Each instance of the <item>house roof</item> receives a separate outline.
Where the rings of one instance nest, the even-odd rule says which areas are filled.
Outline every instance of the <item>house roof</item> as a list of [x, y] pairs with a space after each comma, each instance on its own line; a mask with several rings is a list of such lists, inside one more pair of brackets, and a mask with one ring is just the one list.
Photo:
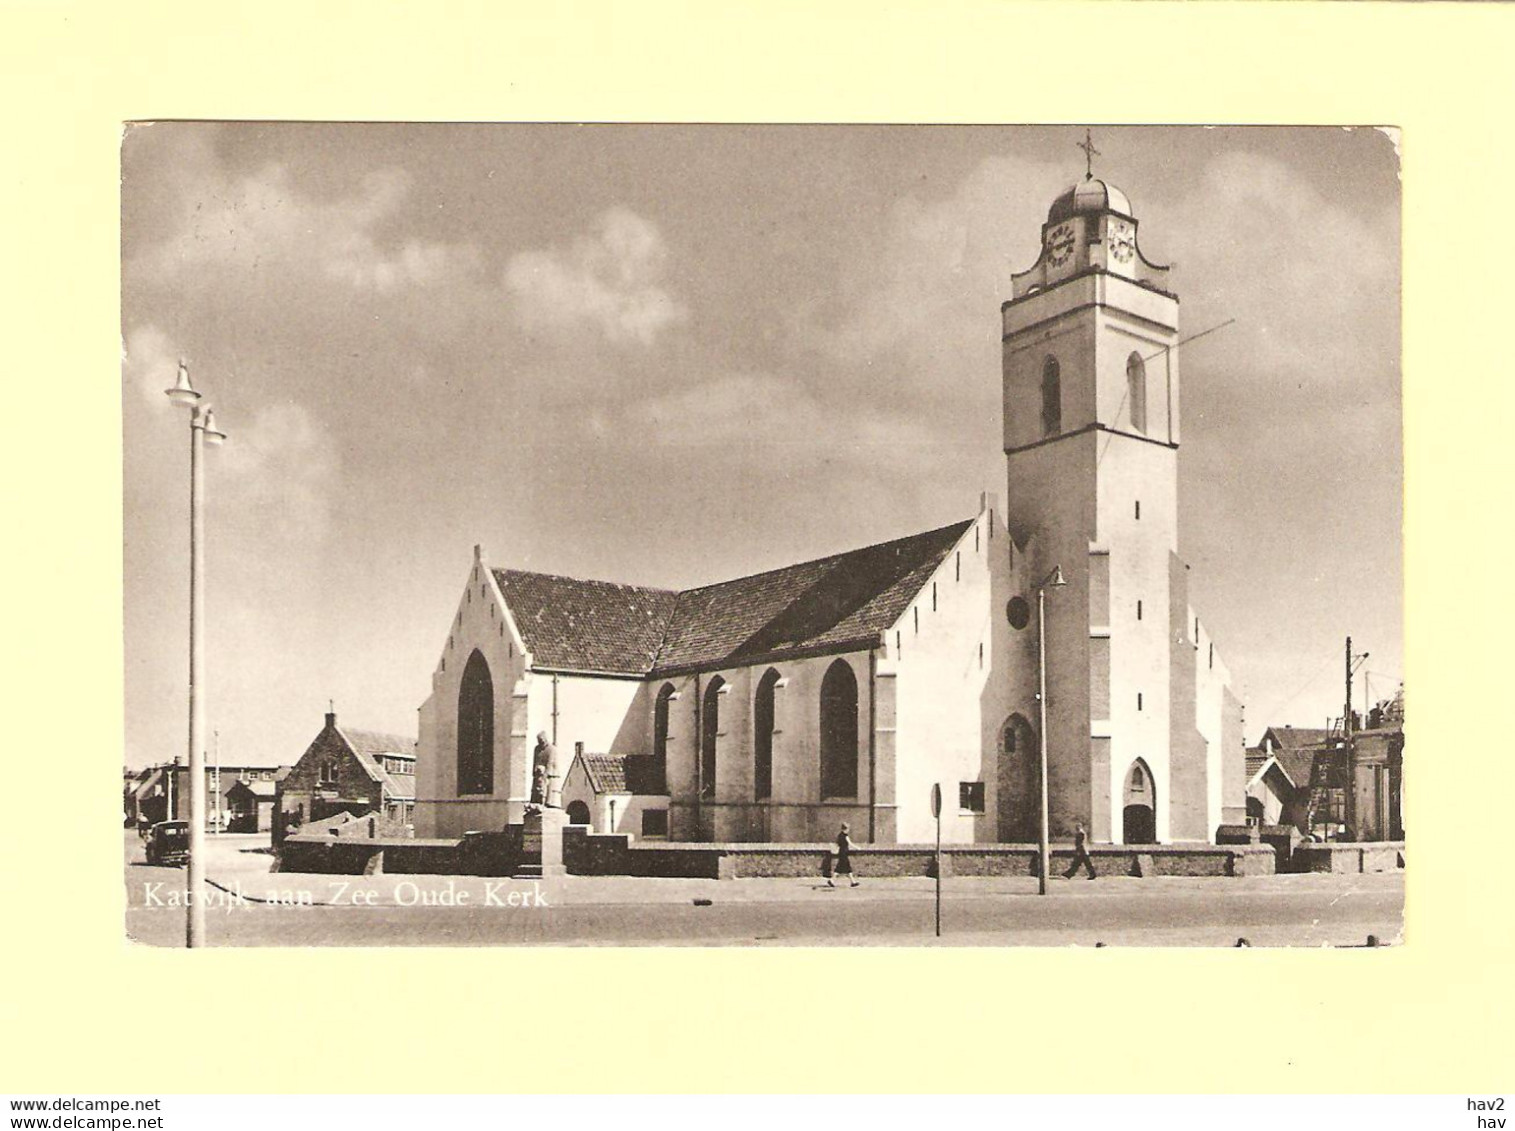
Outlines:
[[380, 767], [380, 780], [386, 796], [395, 800], [413, 801], [416, 797], [415, 776], [406, 774], [393, 774]]
[[[1291, 788], [1298, 788], [1298, 783], [1275, 756], [1267, 754], [1256, 748], [1247, 748], [1246, 755], [1247, 784], [1250, 786], [1263, 776], [1270, 766], [1276, 768], [1289, 784]], [[1304, 784], [1308, 784], [1307, 777]]]
[[132, 790], [131, 795], [134, 799], [141, 799], [152, 795], [159, 787], [164, 776], [162, 767], [151, 767], [143, 771], [143, 775]]
[[1283, 727], [1269, 727], [1265, 733], [1264, 738], [1271, 736], [1280, 747], [1287, 749], [1296, 749], [1304, 747], [1315, 747], [1325, 744], [1331, 735], [1331, 731], [1321, 728], [1298, 728], [1285, 726]]
[[1331, 732], [1323, 728], [1269, 727], [1264, 734], [1264, 739], [1271, 735], [1279, 748], [1274, 752], [1280, 767], [1296, 786], [1307, 786], [1311, 780], [1315, 754], [1327, 746]]
[[248, 791], [260, 799], [273, 799], [276, 794], [276, 783], [272, 781], [265, 781], [260, 780], [248, 782], [236, 781], [226, 792], [227, 796], [239, 790]]
[[404, 758], [413, 762], [415, 757], [415, 739], [384, 733], [338, 727], [337, 729], [371, 778], [380, 784], [387, 795], [397, 800], [415, 800], [415, 781], [413, 774], [391, 774], [377, 759], [384, 756]]
[[416, 739], [384, 733], [340, 727], [341, 732], [356, 753], [371, 755], [386, 755], [415, 758]]
[[596, 794], [615, 793], [629, 793], [624, 757], [605, 754], [591, 754], [587, 753], [581, 756], [591, 787]]
[[679, 592], [507, 570], [493, 571], [536, 666], [648, 677], [867, 647], [897, 620], [974, 520], [970, 519], [938, 529], [730, 581]]
[[666, 788], [657, 772], [651, 757], [646, 755], [614, 755], [588, 752], [574, 756], [583, 764], [591, 789], [596, 795], [625, 794], [661, 795]]

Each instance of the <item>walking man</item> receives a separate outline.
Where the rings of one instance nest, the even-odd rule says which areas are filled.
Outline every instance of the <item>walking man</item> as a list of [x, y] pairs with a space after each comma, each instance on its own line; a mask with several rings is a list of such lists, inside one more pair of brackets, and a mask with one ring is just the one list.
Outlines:
[[1086, 847], [1087, 834], [1082, 822], [1076, 822], [1074, 842], [1075, 856], [1067, 871], [1063, 874], [1065, 878], [1072, 879], [1081, 865], [1087, 870], [1087, 877], [1090, 881], [1096, 878], [1096, 873]]

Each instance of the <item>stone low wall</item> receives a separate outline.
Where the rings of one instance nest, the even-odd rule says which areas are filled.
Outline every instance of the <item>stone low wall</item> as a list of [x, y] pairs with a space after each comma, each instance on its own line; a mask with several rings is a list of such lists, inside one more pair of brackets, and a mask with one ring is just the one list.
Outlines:
[[[593, 834], [583, 826], [564, 827], [563, 858], [570, 875], [724, 879], [768, 877], [797, 878], [822, 876], [833, 855], [829, 844], [677, 843], [634, 841], [624, 834]], [[471, 834], [459, 841], [404, 838], [347, 838], [301, 834], [287, 838], [277, 849], [276, 871], [356, 875], [381, 873], [510, 876], [519, 871], [521, 842], [519, 826], [501, 833]], [[1255, 844], [1097, 845], [1088, 849], [1097, 872], [1105, 876], [1242, 876], [1274, 874], [1276, 854], [1268, 845]], [[955, 845], [942, 847], [943, 876], [1036, 876], [1036, 845]], [[854, 867], [860, 876], [870, 878], [934, 876], [933, 845], [864, 845], [853, 848]], [[1070, 845], [1051, 849], [1053, 874], [1065, 872], [1075, 856]]]
[[393, 874], [425, 874], [511, 876], [517, 872], [522, 838], [518, 825], [502, 833], [470, 834], [461, 840], [404, 838], [323, 836], [306, 833], [288, 837], [274, 849], [276, 861], [273, 871], [352, 875]]
[[[632, 843], [628, 836], [589, 833], [582, 825], [565, 828], [564, 862], [571, 874], [655, 876], [693, 878], [820, 877], [832, 858], [830, 844], [676, 843]], [[1097, 872], [1107, 875], [1140, 876], [1237, 876], [1274, 874], [1276, 857], [1271, 846], [1257, 844], [1231, 845], [1186, 844], [1182, 845], [1092, 846], [1089, 851]], [[943, 845], [943, 876], [1035, 876], [1039, 857], [1036, 845]], [[861, 877], [928, 877], [934, 875], [934, 845], [873, 846], [864, 844], [853, 848], [853, 865]], [[1051, 861], [1054, 873], [1066, 871], [1075, 857], [1071, 846], [1053, 846]]]
[[1321, 843], [1305, 842], [1297, 845], [1292, 855], [1291, 870], [1297, 872], [1336, 873], [1364, 873], [1393, 871], [1404, 867], [1405, 842], [1401, 841], [1378, 842], [1331, 842]]
[[1216, 833], [1216, 844], [1227, 845], [1255, 843], [1267, 844], [1275, 850], [1275, 870], [1281, 873], [1294, 870], [1291, 865], [1293, 851], [1302, 839], [1298, 829], [1291, 825], [1220, 825]]

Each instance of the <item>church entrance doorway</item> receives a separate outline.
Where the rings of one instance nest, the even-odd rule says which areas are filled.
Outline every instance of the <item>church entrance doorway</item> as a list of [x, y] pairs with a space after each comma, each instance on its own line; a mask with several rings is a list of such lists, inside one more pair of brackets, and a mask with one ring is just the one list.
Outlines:
[[1126, 777], [1123, 813], [1123, 844], [1143, 844], [1156, 843], [1155, 801], [1155, 788], [1150, 771], [1141, 759], [1136, 759]]
[[577, 825], [588, 825], [592, 824], [590, 811], [587, 804], [581, 800], [574, 800], [567, 806], [566, 815], [570, 824]]

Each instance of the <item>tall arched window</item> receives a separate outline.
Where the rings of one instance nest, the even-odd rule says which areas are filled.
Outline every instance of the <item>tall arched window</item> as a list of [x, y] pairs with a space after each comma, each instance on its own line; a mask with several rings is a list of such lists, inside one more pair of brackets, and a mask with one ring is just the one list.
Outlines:
[[1041, 385], [1042, 403], [1042, 424], [1044, 437], [1054, 436], [1061, 432], [1061, 420], [1060, 368], [1056, 358], [1049, 356], [1044, 362]]
[[717, 768], [717, 739], [720, 732], [719, 712], [721, 699], [720, 694], [725, 682], [721, 676], [714, 676], [703, 694], [700, 743], [701, 796], [705, 798], [715, 797]]
[[822, 683], [820, 698], [820, 753], [822, 798], [856, 798], [858, 791], [858, 692], [856, 678], [850, 665], [840, 658], [829, 667]]
[[492, 681], [488, 666], [481, 653], [474, 649], [465, 665], [459, 693], [457, 739], [457, 794], [491, 794], [493, 790], [493, 696]]
[[775, 721], [775, 690], [780, 678], [779, 673], [773, 669], [769, 669], [760, 680], [754, 701], [753, 717], [754, 783], [754, 798], [760, 800], [769, 799], [772, 794], [773, 770], [773, 737]]
[[673, 684], [663, 684], [656, 697], [654, 705], [653, 736], [653, 751], [655, 784], [658, 792], [666, 791], [667, 771], [667, 749], [671, 701], [675, 691]]
[[1129, 355], [1126, 368], [1131, 425], [1135, 431], [1145, 433], [1147, 429], [1146, 379], [1144, 361], [1135, 351]]

